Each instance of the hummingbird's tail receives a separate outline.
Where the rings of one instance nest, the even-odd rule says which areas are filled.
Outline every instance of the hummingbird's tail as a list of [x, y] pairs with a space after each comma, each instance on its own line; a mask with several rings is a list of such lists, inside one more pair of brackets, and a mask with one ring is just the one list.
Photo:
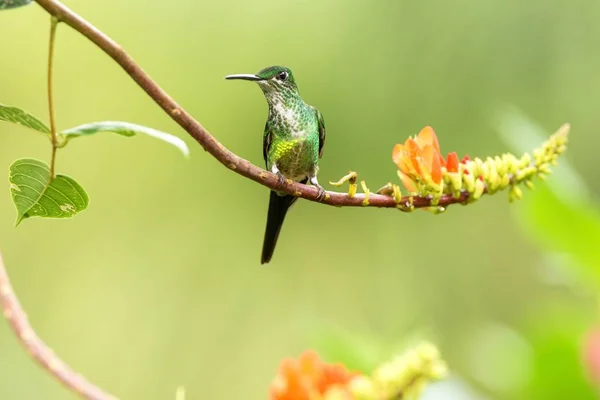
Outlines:
[[268, 215], [263, 245], [261, 260], [261, 264], [267, 263], [271, 260], [283, 222], [288, 211], [298, 198], [294, 196], [290, 195], [279, 196], [276, 192], [271, 191], [268, 211]]

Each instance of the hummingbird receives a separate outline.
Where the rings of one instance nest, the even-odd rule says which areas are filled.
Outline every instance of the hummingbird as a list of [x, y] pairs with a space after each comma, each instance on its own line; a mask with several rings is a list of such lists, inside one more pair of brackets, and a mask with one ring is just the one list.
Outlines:
[[[305, 184], [309, 182], [319, 189], [319, 201], [325, 197], [325, 190], [319, 184], [317, 178], [319, 161], [322, 156], [326, 133], [323, 115], [314, 107], [305, 103], [300, 94], [294, 76], [289, 68], [281, 66], [272, 66], [263, 69], [256, 74], [244, 74], [228, 75], [225, 79], [240, 79], [256, 82], [261, 89], [269, 107], [263, 138], [263, 156], [267, 170], [278, 176], [280, 187], [287, 179]], [[261, 260], [261, 264], [267, 263], [271, 260], [284, 220], [289, 209], [297, 200], [296, 196], [271, 190]]]

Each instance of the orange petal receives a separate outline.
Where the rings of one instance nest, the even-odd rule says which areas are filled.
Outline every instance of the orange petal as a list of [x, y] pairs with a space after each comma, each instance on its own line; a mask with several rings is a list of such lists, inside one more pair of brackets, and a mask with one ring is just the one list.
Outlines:
[[443, 160], [443, 158], [437, 152], [433, 159], [431, 174], [431, 177], [434, 182], [439, 185], [441, 183], [442, 179], [442, 172], [441, 167], [442, 165], [441, 160]]
[[418, 176], [419, 172], [419, 164], [417, 160], [417, 156], [419, 151], [419, 146], [417, 142], [412, 138], [408, 138], [405, 143], [404, 152], [405, 157], [407, 161], [406, 160], [407, 168], [403, 172], [412, 176]]
[[398, 170], [398, 174], [405, 188], [410, 192], [417, 192], [416, 184], [414, 182], [409, 176], [405, 174]]
[[435, 132], [431, 126], [425, 126], [419, 133], [417, 137], [417, 142], [420, 147], [424, 147], [427, 145], [432, 145], [437, 152], [440, 153], [439, 141]]
[[392, 153], [393, 161], [402, 172], [409, 175], [414, 176], [417, 174], [416, 165], [414, 158], [418, 149], [418, 147], [413, 139], [409, 139], [404, 145], [400, 144], [395, 145]]
[[419, 169], [421, 177], [429, 183], [432, 184], [440, 184], [442, 175], [441, 170], [440, 156], [439, 155], [432, 145], [427, 145], [422, 149], [420, 150], [417, 159], [419, 163]]
[[403, 155], [403, 151], [404, 147], [402, 144], [396, 144], [393, 149], [392, 156], [392, 160], [395, 164], [399, 166], [400, 160]]
[[297, 359], [286, 359], [281, 364], [277, 375], [273, 381], [270, 388], [270, 400], [313, 400], [319, 398], [329, 390], [337, 386], [340, 389], [344, 389], [350, 380], [358, 374], [349, 371], [342, 364], [327, 364], [320, 358], [316, 352], [310, 350], [304, 353]]
[[455, 173], [458, 172], [459, 160], [456, 152], [449, 152], [447, 156], [447, 161], [446, 165], [447, 171], [451, 173]]
[[441, 152], [439, 142], [437, 136], [435, 132], [431, 126], [425, 126], [419, 133], [416, 140], [419, 147], [423, 148], [428, 145], [431, 145], [437, 152], [439, 156], [440, 166], [446, 166], [446, 160], [441, 156]]

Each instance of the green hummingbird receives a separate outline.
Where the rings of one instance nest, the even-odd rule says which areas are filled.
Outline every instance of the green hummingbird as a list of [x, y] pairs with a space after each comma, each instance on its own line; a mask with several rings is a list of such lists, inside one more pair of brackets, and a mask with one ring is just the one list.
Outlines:
[[[301, 97], [292, 72], [289, 68], [281, 66], [272, 66], [263, 69], [256, 74], [243, 74], [229, 75], [225, 79], [242, 79], [256, 82], [262, 90], [269, 108], [263, 139], [263, 156], [267, 170], [279, 176], [280, 186], [288, 179], [306, 184], [308, 181], [319, 189], [319, 199], [325, 198], [325, 191], [319, 184], [317, 178], [319, 160], [322, 156], [326, 133], [323, 115], [316, 108], [305, 103]], [[267, 263], [271, 260], [284, 219], [289, 209], [296, 201], [298, 197], [281, 192], [271, 191], [261, 259], [261, 264]]]

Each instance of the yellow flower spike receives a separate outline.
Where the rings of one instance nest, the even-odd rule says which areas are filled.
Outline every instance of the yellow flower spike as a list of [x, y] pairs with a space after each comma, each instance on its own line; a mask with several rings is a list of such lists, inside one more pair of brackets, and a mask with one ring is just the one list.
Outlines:
[[517, 200], [521, 200], [523, 196], [523, 194], [521, 188], [517, 186], [513, 186], [511, 189], [511, 190], [514, 194], [514, 198]]
[[484, 177], [484, 180], [487, 175], [487, 168], [484, 163], [479, 157], [475, 157], [473, 161], [475, 165], [475, 169], [474, 167], [471, 172], [476, 177], [483, 175]]
[[473, 193], [475, 189], [475, 179], [474, 174], [470, 173], [468, 174], [464, 174], [463, 177], [463, 181], [465, 185], [466, 190], [470, 193]]
[[445, 362], [440, 358], [439, 351], [432, 345], [428, 343], [423, 343], [388, 362], [378, 368], [373, 374], [372, 384], [375, 391], [375, 397], [370, 398], [379, 400], [406, 399], [414, 399], [422, 392], [429, 381], [438, 380], [444, 378], [447, 373], [447, 367]]
[[431, 366], [430, 377], [431, 379], [438, 380], [444, 379], [448, 374], [449, 373], [447, 364], [443, 361], [442, 360], [438, 360]]
[[511, 189], [509, 189], [508, 196], [509, 203], [514, 203], [515, 199], [516, 200], [514, 192], [511, 186]]
[[500, 186], [503, 190], [504, 189], [509, 186], [510, 182], [510, 176], [507, 174], [502, 176]]
[[448, 173], [448, 177], [450, 182], [452, 192], [455, 193], [460, 192], [460, 191], [462, 187], [462, 182], [460, 173]]
[[349, 387], [352, 394], [355, 400], [374, 400], [378, 399], [376, 390], [373, 383], [372, 379], [365, 376], [359, 376], [351, 380]]
[[502, 156], [495, 156], [494, 159], [494, 163], [495, 163], [498, 175], [501, 177], [506, 174], [507, 174], [507, 166]]
[[530, 189], [533, 190], [534, 188], [534, 183], [530, 180], [526, 180], [525, 182], [524, 180], [525, 185]]
[[551, 173], [551, 171], [548, 164], [543, 164], [538, 167], [538, 171], [547, 175]]
[[440, 353], [438, 348], [434, 345], [428, 342], [423, 342], [416, 349], [418, 353], [420, 358], [428, 362], [436, 361], [440, 357]]
[[494, 160], [494, 159], [490, 158], [489, 157], [487, 161], [488, 167], [488, 177], [486, 181], [488, 185], [491, 192], [495, 192], [499, 185], [499, 178]]
[[531, 155], [528, 153], [524, 153], [520, 160], [520, 163], [519, 168], [522, 168], [531, 164]]
[[543, 162], [543, 158], [544, 152], [543, 154], [543, 149], [538, 148], [533, 150], [533, 158], [536, 165], [539, 164], [541, 164]]
[[505, 162], [506, 168], [506, 173], [509, 174], [513, 174], [518, 170], [518, 166], [519, 162], [514, 155], [510, 154], [506, 154], [504, 155], [503, 156], [503, 161]]
[[471, 198], [473, 199], [471, 200], [477, 200], [482, 196], [485, 189], [485, 183], [481, 180], [476, 178], [475, 183], [475, 189], [472, 194]]

